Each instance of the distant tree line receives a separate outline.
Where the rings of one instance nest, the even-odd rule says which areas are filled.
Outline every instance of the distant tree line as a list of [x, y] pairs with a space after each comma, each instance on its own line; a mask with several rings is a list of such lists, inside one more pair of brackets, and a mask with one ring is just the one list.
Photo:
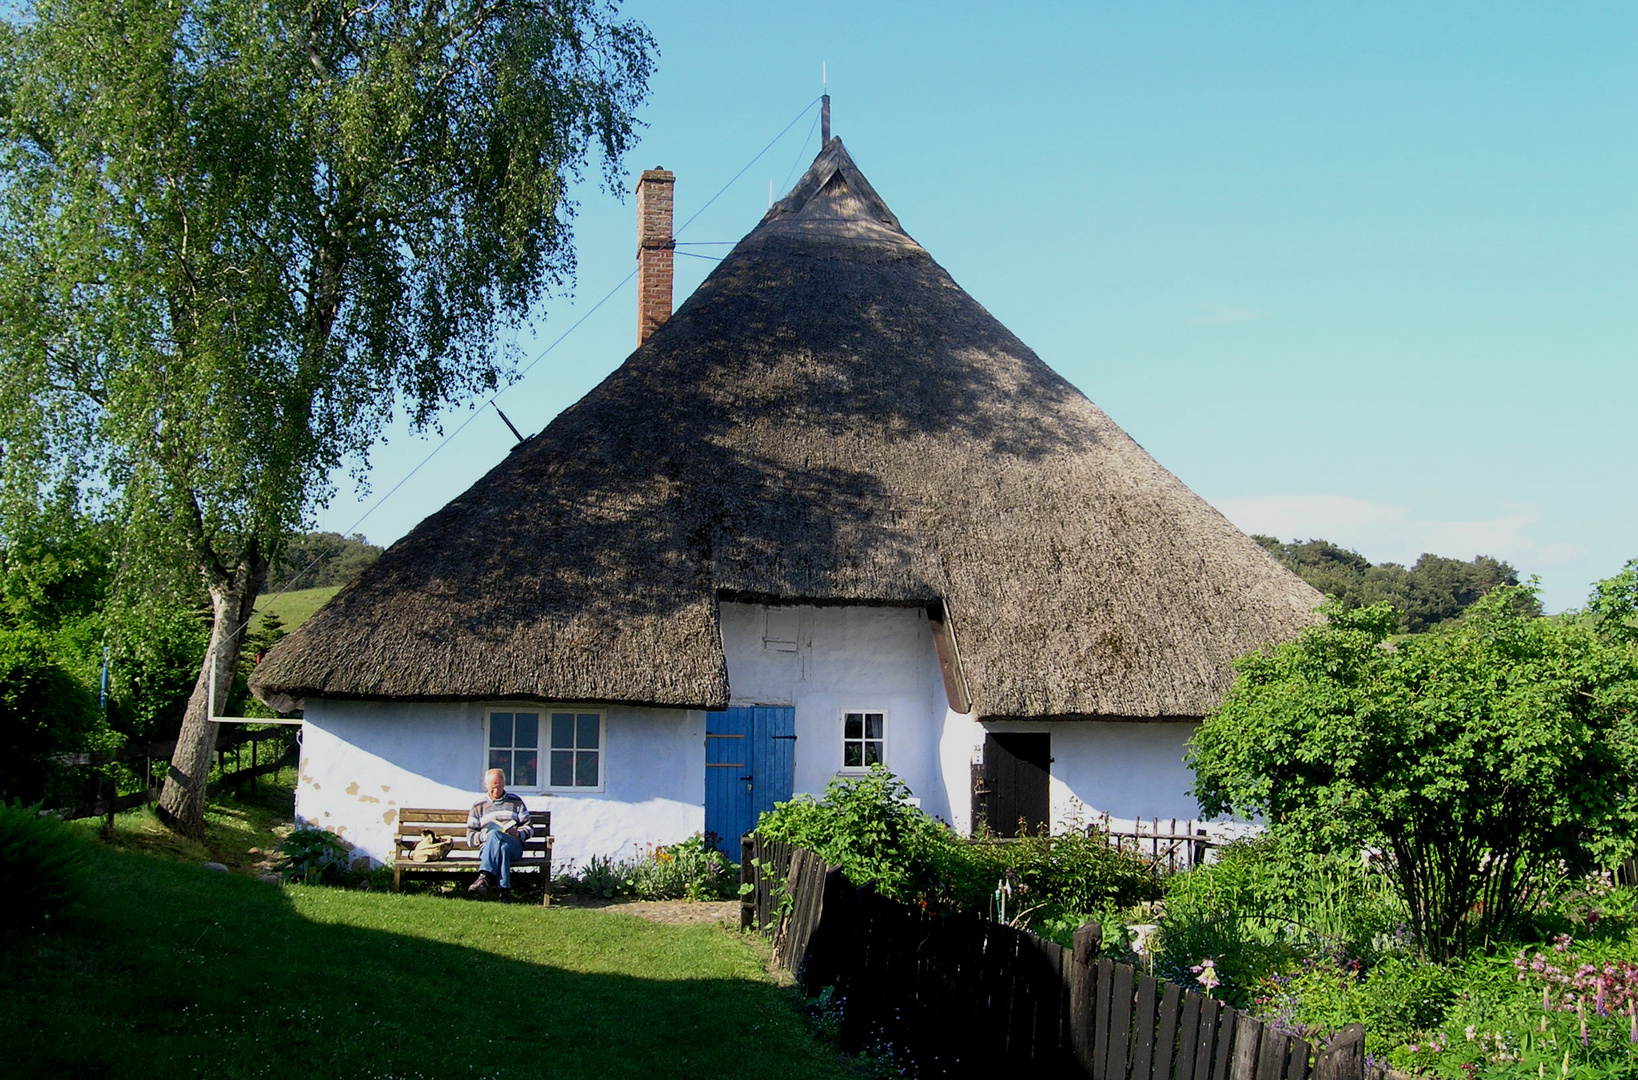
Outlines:
[[[1396, 563], [1373, 564], [1361, 554], [1321, 539], [1285, 542], [1258, 534], [1252, 538], [1305, 581], [1350, 610], [1386, 601], [1399, 613], [1399, 633], [1418, 633], [1462, 616], [1469, 606], [1498, 586], [1520, 584], [1518, 573], [1509, 563], [1479, 555], [1469, 561], [1424, 553], [1410, 569]], [[1522, 593], [1520, 602], [1529, 607], [1528, 614], [1540, 614], [1538, 601]]]
[[348, 538], [334, 532], [310, 532], [292, 537], [270, 571], [267, 592], [277, 592], [289, 588], [302, 589], [346, 584], [376, 560], [384, 549], [368, 542], [362, 534], [355, 533]]

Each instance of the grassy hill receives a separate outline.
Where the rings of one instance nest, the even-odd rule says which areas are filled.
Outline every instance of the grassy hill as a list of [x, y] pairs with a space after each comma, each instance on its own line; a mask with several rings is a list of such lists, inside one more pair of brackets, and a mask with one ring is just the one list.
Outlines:
[[257, 599], [256, 616], [250, 629], [253, 633], [261, 628], [264, 615], [270, 612], [278, 614], [286, 633], [292, 631], [339, 591], [342, 586], [335, 585], [298, 590], [294, 590], [275, 596], [265, 594]]

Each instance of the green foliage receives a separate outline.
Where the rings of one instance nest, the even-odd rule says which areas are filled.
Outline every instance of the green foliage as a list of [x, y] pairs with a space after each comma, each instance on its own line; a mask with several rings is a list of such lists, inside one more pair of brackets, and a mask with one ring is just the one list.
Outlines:
[[638, 898], [644, 900], [682, 900], [697, 901], [725, 899], [737, 895], [738, 881], [737, 868], [701, 834], [668, 846], [655, 846], [643, 853], [636, 861], [631, 878], [631, 891]]
[[756, 831], [763, 837], [808, 848], [829, 863], [838, 864], [854, 883], [874, 882], [881, 895], [942, 910], [991, 914], [997, 885], [1010, 884], [1009, 919], [1019, 925], [1048, 921], [1067, 922], [1110, 907], [1128, 906], [1158, 895], [1158, 882], [1137, 860], [1110, 847], [1100, 833], [1071, 829], [1053, 836], [1032, 836], [1009, 841], [968, 842], [909, 802], [910, 790], [886, 768], [876, 764], [864, 775], [834, 777], [819, 800], [805, 794], [778, 806], [759, 820]]
[[1594, 588], [1585, 611], [1586, 619], [1602, 637], [1611, 640], [1638, 644], [1638, 558], [1628, 562], [1616, 576], [1599, 582]]
[[270, 569], [266, 588], [268, 592], [279, 592], [291, 588], [302, 589], [339, 586], [349, 582], [377, 559], [384, 549], [368, 542], [361, 533], [346, 537], [334, 532], [309, 532], [291, 537]]
[[[1520, 584], [1517, 571], [1507, 563], [1479, 555], [1469, 562], [1424, 553], [1409, 570], [1396, 563], [1373, 565], [1361, 555], [1323, 540], [1283, 543], [1269, 536], [1257, 536], [1252, 538], [1311, 585], [1348, 610], [1386, 602], [1399, 613], [1399, 632], [1422, 632], [1456, 618], [1480, 598], [1499, 586]], [[1540, 612], [1534, 597], [1519, 592], [1515, 597], [1531, 615]]]
[[292, 881], [315, 884], [336, 878], [347, 869], [351, 849], [333, 833], [317, 827], [302, 827], [294, 830], [276, 849], [283, 860], [284, 870]]
[[912, 792], [895, 775], [879, 763], [860, 776], [835, 776], [819, 799], [803, 794], [762, 815], [755, 830], [765, 838], [808, 848], [829, 863], [841, 865], [851, 881], [861, 884], [872, 880], [882, 895], [910, 902], [936, 897], [943, 890], [943, 871], [952, 866], [953, 846], [958, 843], [948, 829], [908, 802]]
[[1265, 980], [1258, 988], [1257, 1013], [1266, 1021], [1316, 1040], [1352, 1022], [1366, 1026], [1368, 1052], [1414, 1074], [1460, 1080], [1476, 1077], [1629, 1077], [1638, 1072], [1638, 1038], [1634, 1034], [1633, 1005], [1638, 986], [1638, 923], [1633, 920], [1634, 891], [1591, 885], [1565, 891], [1542, 914], [1547, 921], [1576, 925], [1580, 934], [1553, 933], [1541, 940], [1440, 965], [1403, 957], [1387, 957], [1371, 965], [1310, 960]]
[[39, 815], [39, 806], [0, 801], [0, 895], [5, 896], [8, 912], [7, 933], [0, 937], [8, 941], [14, 939], [13, 929], [37, 931], [56, 927], [85, 892], [85, 864], [89, 846], [84, 838], [55, 817]]
[[1460, 975], [1448, 967], [1407, 957], [1389, 956], [1369, 968], [1353, 961], [1340, 964], [1329, 958], [1305, 961], [1292, 970], [1264, 978], [1256, 989], [1255, 1009], [1265, 1021], [1275, 1021], [1317, 1042], [1351, 1024], [1365, 1025], [1368, 1052], [1381, 1057], [1398, 1048], [1415, 1043], [1430, 1029], [1439, 1025], [1463, 988]]
[[1355, 859], [1288, 851], [1270, 834], [1253, 839], [1237, 842], [1221, 850], [1217, 861], [1168, 878], [1156, 941], [1156, 971], [1187, 985], [1200, 961], [1212, 958], [1221, 987], [1216, 996], [1244, 1005], [1260, 983], [1305, 958], [1371, 960], [1398, 944], [1404, 911], [1383, 876]]
[[636, 863], [632, 860], [618, 860], [611, 856], [601, 855], [591, 855], [579, 873], [568, 873], [566, 883], [570, 888], [587, 895], [608, 899], [632, 895]]
[[[376, 436], [401, 405], [415, 427], [431, 426], [442, 408], [495, 386], [516, 360], [515, 329], [549, 291], [573, 280], [570, 185], [598, 157], [606, 187], [615, 189], [655, 61], [648, 31], [596, 0], [513, 5], [443, 0], [418, 5], [236, 0], [37, 0], [0, 29], [0, 414], [0, 535], [49, 491], [82, 496], [119, 520], [117, 578], [139, 589], [179, 575], [209, 589], [219, 667], [230, 678], [251, 604], [284, 540], [332, 493], [332, 476], [345, 461], [361, 471]], [[195, 694], [173, 769], [200, 780], [211, 732]], [[199, 828], [203, 785], [168, 783], [161, 805], [185, 829]]]
[[1352, 856], [1363, 848], [1381, 848], [1419, 946], [1433, 957], [1457, 956], [1474, 944], [1501, 939], [1515, 928], [1563, 866], [1610, 865], [1630, 852], [1638, 820], [1638, 651], [1609, 643], [1571, 620], [1528, 617], [1516, 587], [1492, 592], [1454, 627], [1387, 646], [1395, 617], [1387, 606], [1328, 610], [1328, 625], [1310, 629], [1293, 642], [1241, 659], [1234, 688], [1190, 742], [1197, 794], [1206, 813], [1261, 817], [1287, 848]]
[[51, 754], [78, 747], [101, 726], [96, 699], [51, 658], [47, 636], [33, 629], [0, 630], [0, 797], [33, 800], [56, 794], [47, 757]]
[[1114, 848], [1099, 829], [1071, 828], [1055, 834], [1023, 836], [1012, 840], [959, 843], [943, 871], [944, 897], [951, 906], [965, 910], [983, 910], [998, 881], [1005, 881], [1013, 891], [1008, 903], [1010, 913], [1035, 913], [1008, 919], [1039, 928], [1044, 920], [1071, 923], [1070, 932], [1089, 915], [1158, 899], [1162, 892], [1159, 878], [1138, 860]]

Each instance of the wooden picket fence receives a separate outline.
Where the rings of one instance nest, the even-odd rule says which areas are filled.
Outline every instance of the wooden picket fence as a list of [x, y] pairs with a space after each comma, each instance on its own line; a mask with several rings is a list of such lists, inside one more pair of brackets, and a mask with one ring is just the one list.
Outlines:
[[773, 933], [775, 963], [796, 976], [807, 995], [826, 998], [837, 1011], [844, 1050], [888, 1052], [913, 1075], [924, 1078], [977, 1076], [997, 1069], [1030, 1069], [1032, 1074], [1105, 1080], [1366, 1080], [1362, 1027], [1349, 1027], [1323, 1048], [1267, 1028], [1259, 1021], [1212, 999], [1100, 956], [1101, 930], [1094, 922], [1080, 928], [1071, 950], [1019, 929], [969, 916], [931, 914], [879, 896], [870, 884], [856, 886], [812, 853], [750, 835], [742, 839], [742, 925]]

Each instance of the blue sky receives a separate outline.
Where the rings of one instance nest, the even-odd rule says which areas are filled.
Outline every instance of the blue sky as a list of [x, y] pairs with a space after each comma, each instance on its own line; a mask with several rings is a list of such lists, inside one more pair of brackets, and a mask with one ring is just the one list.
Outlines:
[[[1549, 610], [1581, 605], [1590, 585], [1638, 555], [1638, 499], [1632, 479], [1638, 366], [1638, 4], [1183, 4], [987, 5], [837, 2], [821, 5], [627, 3], [623, 12], [648, 24], [662, 48], [640, 146], [622, 165], [629, 178], [656, 164], [674, 170], [680, 225], [800, 113], [792, 128], [678, 238], [732, 242], [748, 232], [818, 150], [810, 110], [826, 65], [836, 133], [905, 225], [962, 286], [1189, 485], [1247, 531], [1331, 539], [1378, 561], [1412, 562], [1420, 552], [1504, 558], [1541, 581]], [[498, 399], [525, 434], [539, 429], [621, 363], [633, 348], [635, 295], [628, 283]], [[579, 262], [575, 294], [550, 298], [514, 341], [527, 364], [632, 270], [635, 206], [599, 189], [594, 172], [576, 191]], [[503, 458], [512, 440], [497, 416], [482, 413], [356, 527], [376, 543], [393, 541]], [[395, 426], [370, 456], [371, 498], [360, 501], [346, 477], [316, 526], [346, 530], [438, 444]], [[678, 303], [715, 264], [678, 258]], [[459, 408], [445, 418], [446, 433], [472, 414]]]

